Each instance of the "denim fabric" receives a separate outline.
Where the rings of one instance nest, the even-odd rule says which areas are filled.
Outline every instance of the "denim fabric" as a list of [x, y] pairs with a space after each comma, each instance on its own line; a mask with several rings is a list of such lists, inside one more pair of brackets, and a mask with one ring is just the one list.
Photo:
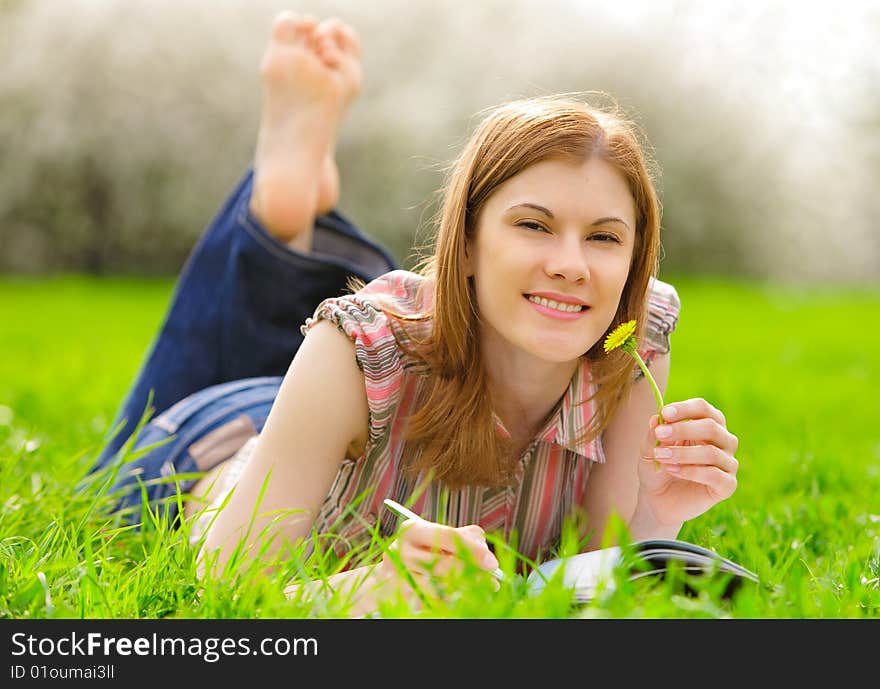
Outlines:
[[[264, 377], [246, 379], [215, 385], [188, 396], [155, 418], [141, 430], [130, 453], [139, 456], [121, 466], [111, 491], [116, 494], [115, 510], [124, 512], [131, 521], [138, 521], [144, 494], [152, 507], [164, 505], [168, 517], [173, 518], [177, 511], [176, 492], [187, 493], [198, 480], [198, 474], [209, 470], [234, 454], [248, 438], [261, 431], [278, 391], [282, 377]], [[214, 461], [207, 464], [198, 459], [203, 456], [193, 450], [198, 444], [227, 429], [226, 442], [213, 441], [220, 454], [214, 453]]]
[[[126, 466], [125, 471], [137, 470], [140, 481], [158, 479], [163, 471], [180, 473], [191, 470], [188, 448], [220, 424], [245, 414], [259, 431], [278, 386], [303, 338], [299, 329], [323, 299], [344, 293], [351, 276], [369, 281], [399, 266], [391, 254], [334, 211], [316, 219], [312, 252], [305, 254], [292, 250], [271, 236], [248, 209], [254, 174], [249, 170], [196, 244], [182, 269], [167, 315], [112, 426], [92, 472], [109, 465], [146, 412], [154, 419], [142, 428], [132, 449], [140, 450], [160, 440], [172, 439]], [[137, 478], [120, 474], [119, 488], [127, 488]], [[145, 409], [152, 390], [151, 409]]]

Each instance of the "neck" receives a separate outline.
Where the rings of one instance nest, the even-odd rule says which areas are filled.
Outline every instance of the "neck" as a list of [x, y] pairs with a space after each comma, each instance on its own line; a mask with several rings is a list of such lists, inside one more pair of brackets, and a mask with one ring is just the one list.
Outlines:
[[501, 353], [484, 341], [483, 354], [484, 363], [493, 397], [494, 409], [504, 425], [514, 438], [531, 437], [536, 433], [565, 393], [575, 372], [580, 364], [580, 360], [559, 363], [543, 361], [521, 352], [511, 352]]

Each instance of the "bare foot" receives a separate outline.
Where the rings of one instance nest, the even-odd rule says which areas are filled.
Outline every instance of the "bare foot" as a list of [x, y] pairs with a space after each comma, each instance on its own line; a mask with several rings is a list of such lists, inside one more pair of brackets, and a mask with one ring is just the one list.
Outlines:
[[[343, 100], [343, 108], [347, 109], [360, 92], [362, 82], [361, 47], [358, 36], [353, 29], [334, 17], [321, 22], [316, 31], [319, 52], [326, 65], [338, 71], [344, 87]], [[317, 213], [322, 214], [328, 212], [335, 207], [339, 196], [339, 175], [333, 151], [324, 159], [318, 192]]]
[[[250, 205], [252, 211], [273, 235], [296, 249], [307, 252], [311, 247], [312, 225], [319, 208], [335, 204], [338, 193], [338, 174], [333, 158], [336, 130], [344, 110], [360, 88], [360, 55], [340, 49], [340, 32], [345, 28], [328, 22], [322, 32], [315, 17], [283, 12], [275, 19], [270, 40], [261, 65], [264, 96], [261, 122], [255, 158], [255, 176]], [[357, 67], [357, 77], [355, 87], [350, 72]]]

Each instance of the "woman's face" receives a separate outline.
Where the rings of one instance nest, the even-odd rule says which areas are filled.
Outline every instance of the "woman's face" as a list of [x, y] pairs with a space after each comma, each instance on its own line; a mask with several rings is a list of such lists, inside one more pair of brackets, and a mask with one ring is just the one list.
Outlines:
[[483, 352], [490, 356], [518, 356], [524, 354], [549, 362], [571, 362], [585, 353], [604, 335], [616, 313], [629, 271], [635, 239], [635, 204], [623, 176], [606, 161], [593, 157], [582, 164], [555, 159], [535, 163], [498, 187], [484, 204], [478, 216], [475, 234], [467, 249], [466, 272], [473, 277], [482, 324], [484, 344], [501, 348], [505, 351]]

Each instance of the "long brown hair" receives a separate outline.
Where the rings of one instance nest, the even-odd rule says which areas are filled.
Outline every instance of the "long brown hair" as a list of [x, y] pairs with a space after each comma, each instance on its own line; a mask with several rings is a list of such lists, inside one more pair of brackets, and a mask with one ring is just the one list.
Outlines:
[[[636, 238], [629, 275], [611, 329], [621, 322], [636, 319], [641, 329], [645, 322], [649, 281], [657, 273], [661, 208], [651, 179], [652, 169], [637, 126], [615, 109], [598, 109], [570, 96], [546, 96], [508, 102], [489, 111], [447, 172], [440, 207], [435, 220], [436, 234], [433, 254], [424, 259], [417, 271], [432, 279], [436, 290], [433, 312], [424, 316], [433, 320], [429, 337], [420, 342], [415, 353], [426, 363], [429, 372], [423, 385], [417, 410], [409, 417], [407, 435], [409, 470], [427, 471], [452, 489], [468, 485], [500, 485], [509, 481], [516, 458], [511, 456], [511, 445], [497, 431], [486, 370], [480, 353], [479, 312], [471, 283], [465, 274], [464, 261], [466, 243], [473, 238], [480, 209], [498, 186], [535, 163], [556, 157], [582, 163], [593, 156], [609, 162], [623, 175], [634, 198], [636, 210]], [[632, 382], [633, 360], [622, 351], [603, 353], [603, 337], [585, 354], [598, 392], [591, 398], [597, 410], [585, 432], [587, 441], [601, 434], [619, 407]], [[397, 320], [403, 328], [411, 318]]]

